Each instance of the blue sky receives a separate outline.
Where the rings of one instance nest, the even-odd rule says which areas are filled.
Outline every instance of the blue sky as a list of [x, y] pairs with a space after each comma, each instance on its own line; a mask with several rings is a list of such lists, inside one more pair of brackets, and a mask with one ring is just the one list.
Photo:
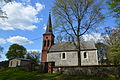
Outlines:
[[[53, 6], [53, 2], [51, 2], [55, 0], [17, 0], [14, 2], [3, 5], [2, 8], [4, 12], [5, 10], [8, 16], [8, 19], [2, 20], [2, 22], [0, 22], [5, 24], [0, 24], [0, 26], [3, 26], [0, 29], [0, 44], [3, 48], [4, 46], [4, 53], [2, 53], [2, 57], [4, 58], [4, 55], [8, 49], [11, 44], [16, 43], [20, 44], [27, 48], [27, 50], [32, 50], [34, 49], [41, 50], [42, 44], [42, 35], [45, 31], [45, 27], [47, 23], [48, 18], [48, 14], [50, 10], [51, 12], [51, 7]], [[1, 58], [0, 58], [0, 60], [5, 60]], [[22, 2], [19, 2], [20, 1]], [[20, 19], [21, 18], [23, 19]]]
[[[11, 44], [16, 43], [23, 45], [28, 50], [33, 50], [33, 49], [37, 50], [41, 50], [42, 48], [42, 35], [45, 31], [45, 29], [46, 23], [47, 25], [49, 10], [50, 12], [53, 5], [53, 1], [55, 0], [17, 0], [11, 3], [5, 4], [2, 8], [3, 11], [6, 11], [8, 17], [9, 18], [4, 20], [0, 19], [0, 44], [3, 48], [4, 46], [4, 52], [2, 53], [1, 54], [3, 58], [0, 58], [0, 61], [5, 59], [5, 54]], [[101, 26], [103, 27], [110, 26], [114, 26], [114, 19], [110, 18], [107, 18]], [[86, 35], [85, 39], [87, 40], [89, 35]], [[95, 34], [95, 36], [100, 36], [100, 34]], [[102, 11], [104, 12], [107, 10]]]

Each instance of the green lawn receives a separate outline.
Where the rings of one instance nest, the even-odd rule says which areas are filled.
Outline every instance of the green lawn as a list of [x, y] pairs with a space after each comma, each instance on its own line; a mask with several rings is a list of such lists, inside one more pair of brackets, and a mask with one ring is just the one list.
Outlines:
[[120, 80], [120, 78], [116, 78], [111, 76], [112, 77], [103, 77], [105, 78], [95, 77], [82, 76], [74, 75], [74, 76], [59, 74], [49, 74], [45, 73], [31, 72], [27, 72], [19, 68], [8, 68], [4, 69], [0, 69], [0, 80]]

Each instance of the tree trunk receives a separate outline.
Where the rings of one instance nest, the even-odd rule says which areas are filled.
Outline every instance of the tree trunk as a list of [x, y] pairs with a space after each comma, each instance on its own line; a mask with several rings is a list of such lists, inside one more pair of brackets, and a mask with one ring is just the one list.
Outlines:
[[81, 52], [80, 43], [80, 39], [78, 35], [77, 38], [77, 42], [78, 48], [77, 46], [78, 52], [78, 66], [81, 66]]
[[78, 54], [78, 66], [81, 66], [81, 53], [79, 49]]

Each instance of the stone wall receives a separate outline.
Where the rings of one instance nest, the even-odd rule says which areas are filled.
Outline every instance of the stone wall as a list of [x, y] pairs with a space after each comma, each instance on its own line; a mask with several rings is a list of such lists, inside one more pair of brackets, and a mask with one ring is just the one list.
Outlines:
[[4, 61], [0, 62], [0, 69], [7, 68], [9, 65], [9, 61]]
[[[55, 62], [55, 66], [77, 66], [78, 64], [78, 55], [77, 51], [70, 51], [68, 52], [52, 52], [47, 54], [47, 61], [49, 62], [53, 61], [51, 62]], [[97, 50], [88, 50], [84, 51], [81, 51], [81, 65], [98, 65], [98, 61]], [[61, 59], [61, 55], [62, 53], [66, 53], [66, 58], [64, 59], [65, 60]], [[86, 52], [87, 56], [87, 58], [84, 58], [84, 52]]]
[[[81, 51], [81, 65], [98, 65], [98, 61], [97, 50], [90, 50], [86, 51]], [[87, 58], [84, 58], [84, 52], [86, 52]]]
[[78, 67], [76, 66], [77, 67], [73, 66], [69, 67], [71, 66], [65, 67], [59, 67], [61, 66], [57, 67], [53, 67], [53, 73], [59, 73], [71, 75], [83, 75], [87, 76], [85, 75], [90, 76], [98, 76], [102, 77], [107, 76], [117, 76], [118, 77], [119, 76], [120, 78], [120, 66], [114, 66], [110, 65], [112, 66], [87, 66]]
[[[73, 51], [69, 52], [58, 52], [48, 53], [47, 57], [48, 55], [47, 61], [49, 62], [53, 61], [51, 62], [55, 62], [55, 66], [77, 66], [78, 64], [78, 55], [76, 51]], [[64, 59], [61, 59], [61, 55], [62, 53], [66, 53], [66, 59], [62, 60]]]

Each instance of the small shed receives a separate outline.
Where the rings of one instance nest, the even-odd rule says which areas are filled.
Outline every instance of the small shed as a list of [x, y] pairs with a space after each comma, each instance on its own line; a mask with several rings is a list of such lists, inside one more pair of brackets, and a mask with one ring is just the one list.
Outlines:
[[9, 61], [9, 67], [20, 67], [26, 70], [27, 71], [33, 71], [34, 69], [34, 64], [32, 60], [23, 58], [15, 58], [10, 60]]

